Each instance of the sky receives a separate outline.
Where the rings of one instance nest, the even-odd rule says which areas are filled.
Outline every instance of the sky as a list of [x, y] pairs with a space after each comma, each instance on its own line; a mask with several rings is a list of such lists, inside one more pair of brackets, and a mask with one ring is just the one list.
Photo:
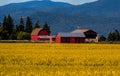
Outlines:
[[[76, 5], [77, 5], [90, 2], [95, 1], [97, 0], [51, 0], [53, 1], [66, 2]], [[16, 3], [29, 1], [31, 0], [0, 0], [0, 6], [5, 5], [11, 3]]]

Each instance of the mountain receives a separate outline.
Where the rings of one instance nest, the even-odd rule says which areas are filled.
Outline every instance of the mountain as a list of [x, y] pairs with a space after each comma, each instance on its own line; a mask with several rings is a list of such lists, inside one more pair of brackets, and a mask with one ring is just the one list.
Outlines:
[[78, 28], [89, 28], [94, 30], [98, 32], [99, 35], [107, 35], [108, 33], [109, 32], [115, 29], [118, 29], [119, 31], [120, 25], [120, 0], [99, 0], [91, 3], [87, 3], [82, 5], [72, 5], [67, 3], [59, 2], [53, 2], [49, 0], [44, 0], [42, 1], [33, 1], [18, 3], [14, 3], [3, 6], [0, 7], [0, 20], [2, 20], [2, 18], [1, 17], [5, 16], [3, 15], [11, 14], [13, 17], [16, 23], [18, 23], [20, 16], [27, 17], [25, 16], [30, 16], [32, 19], [34, 23], [35, 20], [39, 20], [42, 27], [43, 23], [47, 21], [49, 24], [53, 34], [55, 34], [59, 32], [69, 32], [74, 30]]
[[[118, 17], [120, 12], [120, 0], [99, 0], [91, 3], [87, 3], [82, 5], [78, 5], [73, 7], [67, 7], [63, 9], [64, 8], [59, 8], [59, 10], [53, 10], [54, 12], [59, 13], [65, 13], [74, 14], [72, 15], [77, 14], [84, 14], [82, 15], [86, 14], [85, 15], [95, 16], [99, 16], [102, 17], [100, 16], [105, 17]], [[62, 11], [63, 10], [65, 11]]]
[[62, 7], [60, 8], [72, 6], [71, 4], [60, 2], [53, 2], [49, 0], [44, 0], [42, 1], [31, 1], [19, 3], [14, 3], [3, 6], [0, 7], [0, 13], [1, 11], [0, 16], [4, 15], [2, 16], [9, 14], [11, 14], [16, 17], [17, 16], [24, 16], [29, 15], [33, 13], [38, 11], [45, 12], [49, 11], [55, 8]]

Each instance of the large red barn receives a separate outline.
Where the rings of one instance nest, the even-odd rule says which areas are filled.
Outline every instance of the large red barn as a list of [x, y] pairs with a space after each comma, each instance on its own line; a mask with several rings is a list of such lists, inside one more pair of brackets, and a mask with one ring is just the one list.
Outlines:
[[56, 43], [84, 43], [85, 41], [85, 35], [82, 33], [58, 33], [56, 36]]

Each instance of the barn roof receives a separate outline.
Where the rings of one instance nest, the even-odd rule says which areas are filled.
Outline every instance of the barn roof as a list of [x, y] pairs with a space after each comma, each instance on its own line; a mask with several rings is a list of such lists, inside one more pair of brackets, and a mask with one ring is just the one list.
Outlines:
[[76, 29], [78, 30], [74, 30], [74, 31], [70, 33], [81, 33], [79, 32], [84, 33], [90, 31], [96, 33], [96, 34], [98, 33], [90, 29]]
[[62, 37], [85, 37], [84, 33], [57, 33]]
[[36, 28], [32, 31], [31, 35], [36, 36], [34, 35], [38, 35], [39, 31], [43, 29], [41, 28]]
[[75, 33], [84, 32], [82, 33], [89, 31], [91, 29], [79, 29], [75, 30], [71, 33]]

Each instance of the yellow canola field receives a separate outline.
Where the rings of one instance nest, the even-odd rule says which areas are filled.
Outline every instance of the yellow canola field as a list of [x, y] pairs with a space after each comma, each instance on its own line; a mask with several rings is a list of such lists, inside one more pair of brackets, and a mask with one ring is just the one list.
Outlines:
[[120, 44], [65, 44], [43, 43], [0, 43], [0, 76], [120, 76]]

